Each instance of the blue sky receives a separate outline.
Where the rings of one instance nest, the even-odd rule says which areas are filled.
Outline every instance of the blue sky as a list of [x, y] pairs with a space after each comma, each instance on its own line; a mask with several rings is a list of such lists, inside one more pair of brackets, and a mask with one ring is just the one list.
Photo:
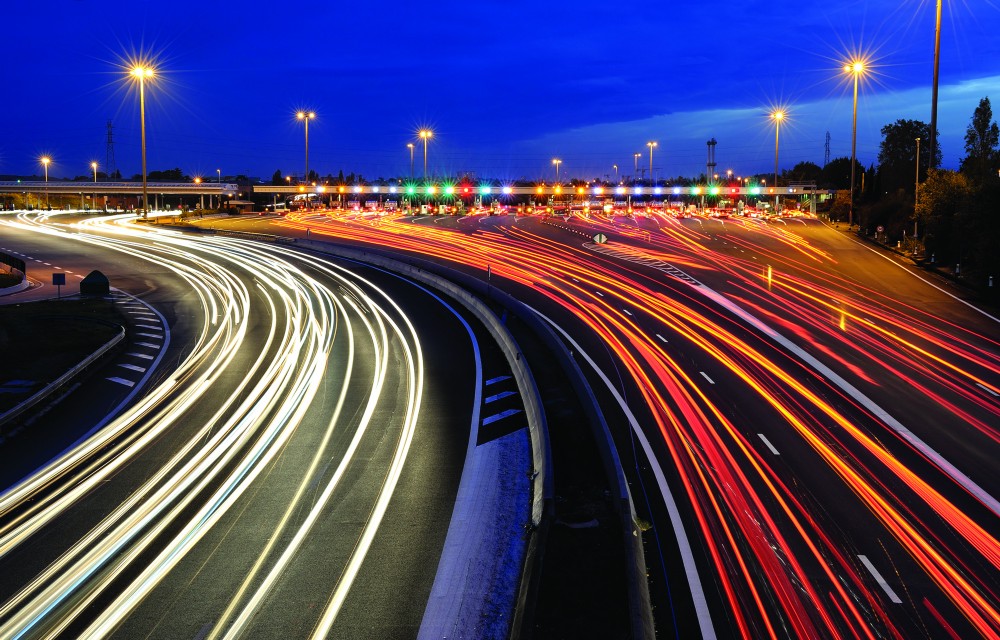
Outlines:
[[[695, 175], [705, 170], [707, 139], [715, 137], [717, 169], [743, 175], [774, 170], [774, 128], [765, 114], [776, 104], [788, 108], [789, 118], [780, 131], [780, 167], [806, 160], [823, 164], [826, 131], [831, 135], [831, 157], [850, 155], [851, 93], [839, 66], [853, 51], [871, 55], [874, 72], [860, 89], [857, 156], [865, 165], [876, 161], [881, 127], [899, 118], [930, 120], [935, 3], [931, 0], [830, 0], [823, 3], [747, 0], [738, 3], [652, 2], [527, 2], [515, 0], [287, 4], [249, 0], [240, 3], [58, 0], [6, 7], [0, 62], [5, 91], [0, 129], [0, 174], [40, 174], [39, 156], [52, 156], [51, 176], [88, 175], [90, 161], [105, 162], [106, 121], [113, 120], [117, 166], [126, 177], [140, 171], [138, 101], [122, 70], [123, 60], [144, 52], [156, 56], [159, 75], [147, 93], [147, 157], [150, 170], [178, 167], [190, 175], [238, 174], [303, 173], [304, 131], [293, 115], [298, 108], [314, 109], [318, 118], [310, 124], [310, 168], [325, 174], [359, 172], [370, 178], [409, 174], [408, 142], [417, 143], [416, 174], [423, 170], [417, 129], [432, 128], [428, 162], [433, 174], [471, 171], [487, 177], [553, 179], [552, 157], [563, 159], [560, 176], [587, 178], [633, 174], [633, 153], [641, 152], [640, 167], [648, 167], [646, 141], [657, 140], [653, 163], [656, 176]], [[963, 135], [979, 99], [988, 94], [1000, 112], [1000, 0], [944, 0], [939, 125], [945, 167], [955, 168], [963, 155]]]

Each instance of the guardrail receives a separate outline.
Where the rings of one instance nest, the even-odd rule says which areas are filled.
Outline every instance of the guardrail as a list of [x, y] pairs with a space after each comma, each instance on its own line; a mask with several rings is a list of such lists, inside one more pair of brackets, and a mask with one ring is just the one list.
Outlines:
[[119, 333], [114, 337], [80, 363], [21, 403], [4, 413], [0, 415], [0, 427], [18, 417], [46, 399], [84, 371], [125, 339], [125, 329], [119, 325]]

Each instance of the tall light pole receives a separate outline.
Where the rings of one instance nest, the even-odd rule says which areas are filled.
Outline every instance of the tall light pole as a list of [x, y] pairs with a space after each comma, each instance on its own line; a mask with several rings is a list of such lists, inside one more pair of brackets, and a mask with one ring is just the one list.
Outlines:
[[913, 234], [914, 246], [914, 253], [916, 253], [916, 245], [918, 229], [917, 226], [917, 208], [919, 201], [919, 189], [920, 147], [921, 137], [915, 138], [916, 144], [916, 154], [915, 163], [916, 167], [915, 172], [915, 194], [914, 217], [914, 230]]
[[98, 182], [97, 175], [98, 162], [93, 161], [89, 164], [93, 172], [94, 182], [94, 188], [92, 198], [92, 204], [96, 210], [97, 183]]
[[51, 161], [51, 159], [47, 156], [43, 156], [40, 160], [44, 167], [45, 183], [46, 209], [48, 209], [49, 205], [48, 180], [48, 167]]
[[427, 178], [427, 150], [428, 140], [433, 137], [433, 132], [428, 129], [419, 130], [419, 136], [423, 141], [423, 176], [425, 183]]
[[638, 173], [638, 160], [641, 156], [641, 153], [634, 153], [634, 167], [633, 182], [635, 181], [635, 177]]
[[649, 169], [651, 182], [655, 182], [653, 179], [653, 149], [659, 145], [656, 141], [650, 141], [645, 144], [649, 149]]
[[615, 173], [615, 181], [617, 184], [618, 180], [618, 170], [619, 168], [617, 164], [613, 164], [613, 168]]
[[775, 110], [771, 115], [772, 120], [775, 122], [775, 153], [774, 176], [774, 184], [776, 188], [778, 184], [779, 156], [779, 139], [780, 125], [786, 115], [784, 111], [780, 110]]
[[141, 156], [143, 195], [143, 209], [142, 207], [143, 218], [148, 217], [148, 201], [147, 178], [146, 151], [145, 120], [144, 97], [144, 89], [145, 79], [154, 77], [154, 71], [151, 67], [139, 65], [132, 68], [130, 72], [131, 76], [139, 80], [140, 103], [141, 143]]
[[409, 149], [410, 157], [410, 179], [413, 180], [414, 166], [414, 153], [415, 145], [412, 143], [408, 143], [407, 148]]
[[559, 159], [554, 159], [553, 158], [552, 163], [555, 167], [555, 175], [556, 181], [558, 184], [559, 178], [559, 168], [563, 161]]
[[216, 197], [218, 207], [221, 209], [221, 169], [217, 168], [217, 183], [219, 186], [219, 192]]
[[844, 66], [845, 72], [853, 74], [853, 105], [852, 128], [852, 144], [851, 167], [849, 215], [849, 228], [853, 227], [854, 192], [856, 168], [856, 149], [857, 115], [858, 91], [859, 79], [865, 70], [865, 63], [861, 60], [856, 60]]
[[308, 142], [308, 123], [311, 119], [315, 119], [316, 116], [314, 112], [299, 111], [297, 114], [297, 119], [304, 121], [305, 137], [305, 175], [304, 179], [307, 184], [309, 180], [309, 164], [308, 159], [309, 155], [308, 151], [309, 147]]
[[775, 214], [779, 213], [778, 209], [780, 204], [780, 195], [777, 189], [778, 183], [779, 157], [779, 139], [780, 125], [786, 115], [783, 110], [777, 110], [771, 113], [771, 119], [775, 122], [775, 158], [774, 175], [775, 197]]
[[936, 17], [935, 42], [933, 72], [932, 93], [931, 121], [930, 122], [929, 168], [936, 168], [936, 139], [939, 73], [940, 59], [941, 26], [942, 8], [942, 0], [937, 0], [936, 7]]

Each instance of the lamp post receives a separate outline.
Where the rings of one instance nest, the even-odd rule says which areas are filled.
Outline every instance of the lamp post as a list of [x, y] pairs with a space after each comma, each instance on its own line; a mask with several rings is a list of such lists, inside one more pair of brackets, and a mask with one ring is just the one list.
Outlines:
[[853, 105], [852, 128], [852, 144], [851, 167], [849, 215], [849, 228], [853, 227], [854, 191], [856, 168], [856, 144], [857, 122], [858, 86], [860, 76], [865, 72], [865, 66], [863, 60], [856, 60], [851, 63], [844, 65], [844, 71], [853, 74]]
[[428, 140], [433, 137], [433, 132], [428, 129], [424, 129], [419, 132], [419, 136], [423, 141], [423, 176], [425, 183], [427, 178], [427, 150]]
[[638, 173], [638, 160], [641, 156], [641, 153], [634, 153], [634, 167], [633, 182], [635, 181], [635, 177]]
[[929, 168], [936, 168], [936, 154], [937, 146], [936, 139], [939, 71], [940, 61], [941, 24], [942, 10], [942, 0], [937, 0], [936, 7], [936, 17], [935, 42], [933, 72], [932, 93], [931, 122], [930, 123]]
[[94, 182], [94, 186], [92, 198], [92, 204], [94, 208], [96, 208], [97, 186], [98, 179], [97, 176], [97, 171], [98, 165], [96, 161], [91, 161], [90, 166], [93, 172]]
[[309, 166], [308, 159], [309, 155], [308, 150], [308, 123], [311, 119], [315, 119], [316, 116], [314, 112], [299, 111], [297, 114], [297, 119], [304, 121], [305, 141], [305, 174], [304, 179], [307, 184], [309, 180]]
[[617, 184], [618, 180], [618, 169], [619, 169], [617, 164], [613, 164], [613, 168], [615, 173], [615, 181]]
[[650, 141], [645, 144], [649, 149], [649, 169], [651, 182], [655, 184], [655, 180], [653, 178], [653, 149], [659, 145], [656, 141]]
[[916, 248], [917, 234], [918, 230], [917, 225], [918, 221], [917, 216], [917, 208], [919, 201], [919, 188], [920, 146], [921, 138], [917, 136], [916, 140], [915, 175], [915, 194], [914, 217], [914, 230], [913, 234], [914, 246], [914, 255], [916, 252]]
[[48, 167], [51, 161], [51, 160], [48, 156], [44, 156], [41, 158], [41, 162], [44, 168], [45, 182], [46, 208], [47, 210], [49, 207], [49, 196], [47, 184], [48, 184]]
[[407, 148], [409, 149], [410, 157], [410, 179], [413, 180], [414, 166], [414, 153], [415, 145], [412, 143], [408, 143]]
[[145, 121], [144, 92], [145, 79], [154, 77], [154, 71], [151, 67], [139, 65], [132, 68], [130, 72], [131, 76], [137, 79], [139, 83], [140, 103], [141, 147], [141, 156], [143, 199], [143, 209], [142, 207], [143, 218], [148, 217], [148, 201], [147, 178], [146, 151]]
[[561, 164], [563, 161], [559, 159], [554, 159], [553, 158], [552, 163], [555, 167], [555, 175], [556, 181], [558, 184], [559, 178], [559, 168]]
[[771, 113], [771, 119], [775, 121], [775, 157], [774, 176], [775, 198], [775, 214], [777, 214], [780, 204], [780, 195], [777, 189], [778, 183], [779, 157], [779, 139], [780, 125], [786, 115], [783, 110], [777, 110]]

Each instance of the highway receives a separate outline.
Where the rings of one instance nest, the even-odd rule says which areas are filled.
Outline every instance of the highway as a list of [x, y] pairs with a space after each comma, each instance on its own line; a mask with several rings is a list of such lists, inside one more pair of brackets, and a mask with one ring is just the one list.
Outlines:
[[414, 637], [419, 627], [443, 546], [484, 376], [502, 372], [505, 364], [480, 327], [471, 326], [448, 301], [397, 276], [365, 266], [237, 238], [191, 236], [111, 217], [78, 219], [45, 215], [3, 219], [4, 236], [51, 265], [91, 264], [102, 269], [115, 285], [140, 296], [162, 317], [172, 336], [161, 365], [137, 383], [144, 391], [82, 441], [0, 496], [0, 637], [359, 637]]
[[[438, 260], [490, 279], [493, 285], [519, 297], [551, 321], [590, 376], [616, 440], [640, 516], [652, 524], [644, 539], [658, 633], [662, 637], [996, 637], [1000, 632], [1000, 545], [997, 540], [1000, 489], [996, 467], [1000, 437], [1000, 320], [963, 302], [947, 283], [904, 266], [813, 218], [780, 220], [650, 217], [393, 217], [313, 212], [237, 223], [278, 232], [380, 247]], [[598, 231], [609, 236], [606, 245], [591, 241]]]

